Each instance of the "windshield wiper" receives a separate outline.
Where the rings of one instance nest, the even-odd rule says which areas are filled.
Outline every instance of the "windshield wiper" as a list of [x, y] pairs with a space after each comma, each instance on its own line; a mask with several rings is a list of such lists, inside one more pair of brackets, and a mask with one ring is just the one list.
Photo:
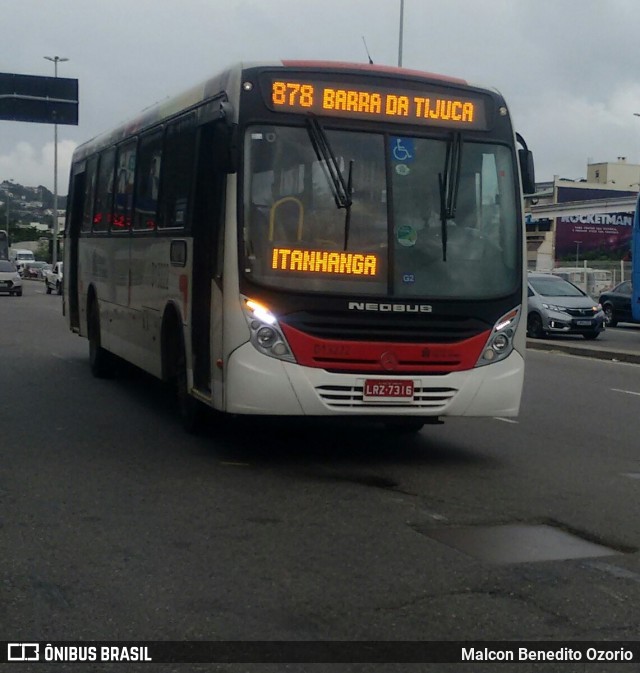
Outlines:
[[445, 174], [438, 173], [440, 200], [441, 237], [442, 243], [443, 261], [447, 262], [447, 221], [455, 218], [459, 184], [462, 150], [462, 137], [460, 133], [455, 133], [452, 139], [447, 146], [447, 152], [445, 160]]
[[334, 153], [325, 132], [317, 118], [309, 116], [307, 120], [307, 130], [315, 152], [329, 184], [337, 207], [346, 211], [345, 220], [344, 250], [347, 250], [351, 218], [352, 192], [353, 188], [352, 179], [354, 160], [349, 161], [349, 167], [347, 181], [343, 177], [337, 158]]

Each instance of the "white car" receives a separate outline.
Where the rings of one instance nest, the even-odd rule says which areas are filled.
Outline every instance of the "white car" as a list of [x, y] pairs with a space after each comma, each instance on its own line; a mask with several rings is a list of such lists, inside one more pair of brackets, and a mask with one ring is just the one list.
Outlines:
[[527, 335], [531, 338], [543, 338], [548, 334], [579, 334], [589, 340], [596, 339], [605, 327], [605, 315], [602, 310], [602, 306], [579, 288], [568, 281], [551, 274], [529, 272], [528, 277], [528, 304]]
[[63, 262], [57, 262], [53, 267], [53, 268], [44, 272], [44, 280], [47, 294], [51, 294], [53, 290], [58, 295], [62, 294], [63, 282]]
[[11, 295], [22, 296], [23, 291], [22, 284], [22, 280], [15, 266], [12, 262], [5, 260], [0, 260], [0, 293], [7, 293]]

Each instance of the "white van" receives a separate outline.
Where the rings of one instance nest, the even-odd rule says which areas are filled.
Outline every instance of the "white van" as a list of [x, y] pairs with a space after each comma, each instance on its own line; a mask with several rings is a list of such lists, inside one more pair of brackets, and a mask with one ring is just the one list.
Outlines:
[[613, 275], [611, 271], [586, 267], [557, 267], [552, 270], [552, 273], [576, 285], [588, 294], [597, 299], [602, 292], [610, 289], [613, 285]]
[[35, 261], [34, 253], [30, 250], [26, 249], [10, 248], [9, 253], [9, 259], [13, 262], [21, 276], [23, 275], [25, 266], [26, 263]]

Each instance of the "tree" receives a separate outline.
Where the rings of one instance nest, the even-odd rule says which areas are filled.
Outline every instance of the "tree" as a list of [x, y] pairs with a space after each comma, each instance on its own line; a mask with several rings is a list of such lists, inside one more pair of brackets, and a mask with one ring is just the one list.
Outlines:
[[49, 248], [49, 242], [45, 240], [41, 240], [34, 254], [38, 261], [44, 261], [51, 262], [51, 256]]
[[35, 241], [41, 238], [43, 233], [34, 227], [17, 227], [12, 224], [10, 228], [9, 234], [12, 245], [24, 241]]

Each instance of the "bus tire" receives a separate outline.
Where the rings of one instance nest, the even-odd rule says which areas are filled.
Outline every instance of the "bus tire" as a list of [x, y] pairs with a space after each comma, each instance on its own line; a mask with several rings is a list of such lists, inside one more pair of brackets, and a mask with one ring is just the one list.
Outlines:
[[111, 378], [113, 374], [113, 356], [101, 346], [101, 334], [99, 312], [97, 301], [95, 298], [91, 301], [88, 314], [89, 363], [91, 371], [94, 377], [99, 378]]
[[177, 346], [175, 357], [175, 388], [179, 414], [181, 423], [185, 431], [190, 434], [197, 434], [201, 428], [203, 417], [203, 409], [201, 403], [189, 394], [186, 350], [184, 336], [181, 329], [179, 335], [175, 342]]

